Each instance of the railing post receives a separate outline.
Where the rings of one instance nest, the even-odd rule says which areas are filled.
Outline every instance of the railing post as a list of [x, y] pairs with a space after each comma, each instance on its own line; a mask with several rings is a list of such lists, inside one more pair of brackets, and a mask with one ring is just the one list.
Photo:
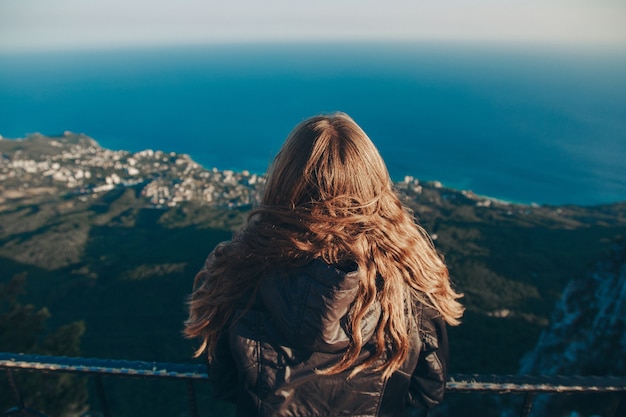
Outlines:
[[619, 396], [618, 401], [618, 405], [615, 412], [614, 416], [616, 417], [620, 417], [626, 415], [626, 391]]
[[12, 369], [7, 369], [8, 382], [10, 386], [14, 396], [17, 405], [1, 414], [3, 416], [8, 416], [15, 415], [16, 412], [24, 416], [47, 417], [46, 415], [36, 410], [30, 409], [26, 407], [18, 387]]
[[25, 408], [25, 406], [22, 398], [16, 383], [15, 378], [11, 369], [7, 369], [7, 372], [8, 382], [10, 386], [14, 396], [16, 403], [17, 407], [21, 410]]
[[528, 417], [530, 414], [532, 408], [534, 397], [535, 394], [532, 392], [528, 392], [525, 396], [520, 415], [520, 417]]
[[95, 375], [96, 390], [99, 400], [103, 417], [110, 417], [110, 412], [103, 385], [101, 375]]
[[194, 417], [198, 417], [197, 403], [196, 400], [195, 389], [193, 384], [193, 380], [188, 380], [187, 383], [188, 393], [190, 408], [191, 416]]

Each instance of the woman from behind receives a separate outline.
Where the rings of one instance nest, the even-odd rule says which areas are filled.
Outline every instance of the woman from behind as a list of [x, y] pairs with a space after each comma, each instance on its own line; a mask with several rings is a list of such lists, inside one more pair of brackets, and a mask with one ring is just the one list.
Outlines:
[[338, 113], [313, 117], [299, 124], [289, 135], [270, 168], [260, 206], [250, 214], [246, 225], [232, 240], [218, 245], [208, 258], [203, 269], [197, 274], [189, 304], [189, 317], [185, 324], [185, 336], [202, 340], [195, 356], [208, 355], [210, 378], [216, 398], [237, 402], [237, 416], [400, 416], [407, 406], [429, 409], [443, 400], [448, 362], [446, 324], [456, 325], [464, 310], [449, 280], [447, 268], [429, 238], [394, 192], [384, 161], [364, 131], [347, 115]]

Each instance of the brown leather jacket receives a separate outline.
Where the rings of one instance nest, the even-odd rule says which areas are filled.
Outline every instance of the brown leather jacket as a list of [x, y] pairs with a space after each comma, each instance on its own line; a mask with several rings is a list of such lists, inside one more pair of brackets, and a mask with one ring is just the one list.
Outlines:
[[[297, 416], [304, 417], [325, 416], [399, 416], [408, 407], [429, 408], [441, 402], [445, 389], [447, 362], [447, 337], [445, 323], [436, 311], [416, 302], [410, 328], [410, 353], [403, 366], [385, 382], [380, 373], [367, 369], [348, 380], [348, 372], [327, 376], [317, 374], [316, 369], [323, 369], [340, 360], [349, 340], [345, 330], [346, 317], [358, 290], [358, 274], [354, 271], [346, 271], [316, 260], [302, 267], [293, 269], [277, 269], [265, 278], [251, 307], [237, 311], [228, 329], [222, 332], [213, 362], [209, 365], [209, 375], [215, 398], [237, 402], [237, 416]], [[375, 307], [365, 316], [362, 332], [366, 341], [373, 335], [380, 313], [380, 307]], [[373, 345], [368, 343], [363, 348], [360, 359], [365, 360], [373, 351]]]

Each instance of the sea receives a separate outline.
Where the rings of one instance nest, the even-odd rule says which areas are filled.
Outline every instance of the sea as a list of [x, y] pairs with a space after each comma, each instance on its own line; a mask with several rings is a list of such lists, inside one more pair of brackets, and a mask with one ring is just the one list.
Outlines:
[[64, 51], [0, 52], [0, 133], [4, 139], [15, 139], [37, 132], [51, 136], [67, 131], [87, 134], [106, 148], [136, 151], [151, 149], [188, 154], [197, 162], [208, 168], [264, 173], [290, 130], [303, 119], [321, 113], [340, 111], [348, 113], [369, 135], [385, 160], [393, 180], [401, 181], [408, 175], [423, 181], [440, 181], [445, 186], [517, 203], [596, 205], [626, 200], [626, 48], [589, 48], [456, 43], [325, 43], [234, 44]]

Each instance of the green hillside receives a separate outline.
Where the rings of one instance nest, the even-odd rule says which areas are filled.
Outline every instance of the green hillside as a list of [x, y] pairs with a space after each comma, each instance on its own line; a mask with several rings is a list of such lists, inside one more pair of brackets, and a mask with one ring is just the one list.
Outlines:
[[[193, 278], [208, 253], [218, 242], [228, 239], [245, 217], [245, 211], [219, 209], [190, 203], [167, 209], [148, 208], [134, 187], [117, 189], [85, 202], [76, 197], [66, 197], [40, 202], [18, 202], [0, 213], [0, 265], [3, 281], [26, 272], [26, 301], [48, 308], [51, 314], [48, 324], [52, 327], [83, 319], [86, 324], [81, 351], [84, 356], [167, 361], [187, 361], [193, 346], [179, 336], [185, 313], [185, 299], [191, 288]], [[453, 372], [515, 372], [520, 356], [533, 345], [565, 283], [606, 252], [611, 241], [626, 232], [625, 205], [598, 207], [531, 208], [526, 206], [478, 207], [458, 191], [433, 189], [406, 199], [421, 222], [436, 238], [435, 243], [445, 257], [456, 285], [465, 295], [464, 302], [468, 309], [463, 325], [451, 330]]]

